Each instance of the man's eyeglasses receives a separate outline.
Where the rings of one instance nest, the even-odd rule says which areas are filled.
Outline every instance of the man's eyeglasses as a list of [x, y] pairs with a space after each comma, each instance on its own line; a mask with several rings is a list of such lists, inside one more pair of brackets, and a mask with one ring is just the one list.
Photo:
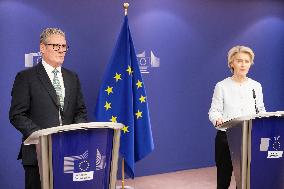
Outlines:
[[69, 48], [69, 46], [65, 44], [60, 45], [62, 44], [47, 44], [45, 45], [52, 46], [54, 51], [59, 51], [60, 49], [64, 52], [66, 52]]

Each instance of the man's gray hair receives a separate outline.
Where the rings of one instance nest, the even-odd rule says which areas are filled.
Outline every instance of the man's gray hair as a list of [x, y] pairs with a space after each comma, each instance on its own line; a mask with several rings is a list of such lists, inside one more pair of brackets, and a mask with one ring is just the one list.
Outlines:
[[44, 29], [40, 36], [40, 43], [47, 43], [46, 39], [50, 36], [56, 34], [62, 35], [65, 39], [65, 34], [61, 29], [57, 28], [47, 28], [45, 29]]

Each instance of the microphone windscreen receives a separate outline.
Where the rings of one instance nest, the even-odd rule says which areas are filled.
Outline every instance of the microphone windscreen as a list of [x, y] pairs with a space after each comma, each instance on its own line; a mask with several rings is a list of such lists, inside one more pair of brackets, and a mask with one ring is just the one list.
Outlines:
[[253, 95], [254, 100], [256, 97], [255, 91], [256, 90], [252, 89]]

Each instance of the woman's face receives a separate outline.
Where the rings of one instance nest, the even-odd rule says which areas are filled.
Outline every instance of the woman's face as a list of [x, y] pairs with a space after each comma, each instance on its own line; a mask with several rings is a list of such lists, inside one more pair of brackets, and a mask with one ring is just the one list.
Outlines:
[[233, 67], [234, 73], [232, 73], [236, 76], [241, 77], [246, 77], [247, 74], [251, 66], [251, 58], [249, 54], [247, 53], [240, 52], [235, 55], [234, 58], [233, 62], [231, 64], [232, 69]]

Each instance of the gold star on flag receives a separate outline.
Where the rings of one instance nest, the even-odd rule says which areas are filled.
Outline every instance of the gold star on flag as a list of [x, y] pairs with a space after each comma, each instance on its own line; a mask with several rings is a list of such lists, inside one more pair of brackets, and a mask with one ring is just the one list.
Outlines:
[[142, 95], [141, 96], [139, 99], [141, 103], [144, 102], [146, 102], [146, 97]]
[[130, 76], [133, 72], [130, 66], [128, 64], [128, 67], [126, 71], [127, 71]]
[[141, 85], [143, 84], [139, 79], [136, 84], [137, 85], [137, 89], [143, 86]]
[[130, 131], [128, 131], [128, 126], [124, 126], [121, 130], [125, 133]]
[[139, 111], [134, 114], [138, 117], [135, 118], [139, 119], [141, 117], [142, 119], [142, 112], [141, 112], [138, 110]]
[[113, 87], [108, 86], [106, 90], [105, 90], [108, 94], [109, 95], [111, 93], [113, 93]]
[[106, 100], [105, 106], [104, 106], [106, 110], [106, 111], [111, 108], [111, 103], [108, 103]]
[[122, 80], [121, 75], [121, 74], [116, 73], [116, 76], [115, 74], [114, 79], [116, 79], [116, 82], [118, 82], [118, 80]]
[[117, 117], [113, 116], [112, 117], [110, 120], [111, 122], [116, 123], [117, 123]]

